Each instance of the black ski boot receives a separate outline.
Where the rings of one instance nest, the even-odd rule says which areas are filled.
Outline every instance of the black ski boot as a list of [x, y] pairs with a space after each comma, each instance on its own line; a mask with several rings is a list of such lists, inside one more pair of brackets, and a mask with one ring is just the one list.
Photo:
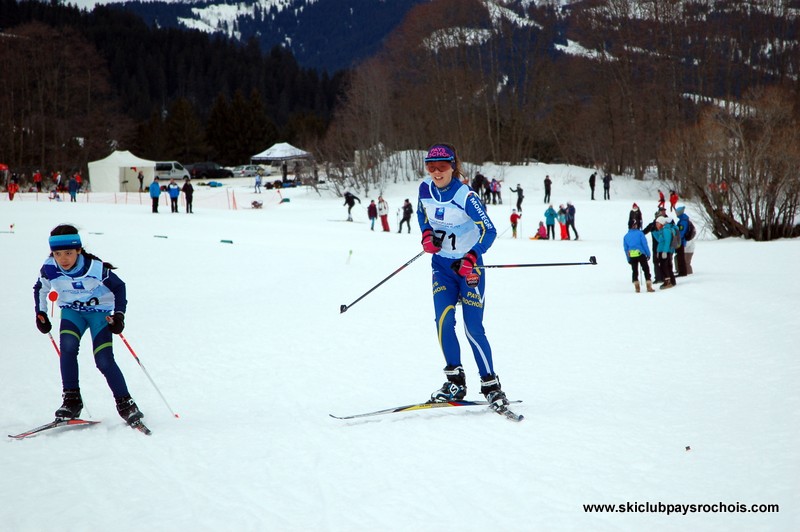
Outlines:
[[78, 418], [83, 408], [83, 404], [79, 388], [77, 389], [63, 390], [62, 397], [63, 401], [61, 406], [55, 413], [55, 417], [58, 419], [71, 419]]
[[462, 366], [453, 366], [447, 365], [444, 370], [447, 380], [442, 387], [431, 394], [430, 402], [437, 402], [460, 401], [466, 397], [467, 390], [464, 370]]
[[119, 414], [127, 424], [133, 426], [138, 421], [142, 419], [143, 415], [131, 397], [129, 395], [122, 397], [116, 398], [116, 407]]
[[496, 410], [504, 408], [510, 403], [501, 389], [499, 379], [496, 374], [490, 374], [485, 376], [481, 377], [481, 392], [490, 404], [490, 407]]

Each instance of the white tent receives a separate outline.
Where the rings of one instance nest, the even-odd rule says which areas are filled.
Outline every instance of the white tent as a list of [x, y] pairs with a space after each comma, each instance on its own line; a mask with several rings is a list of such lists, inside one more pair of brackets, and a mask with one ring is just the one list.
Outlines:
[[310, 153], [295, 147], [288, 143], [277, 143], [264, 151], [251, 157], [251, 161], [255, 163], [259, 161], [270, 161], [309, 158], [313, 155]]
[[144, 176], [144, 186], [150, 185], [155, 175], [155, 162], [140, 158], [127, 151], [114, 151], [106, 158], [88, 163], [89, 181], [92, 192], [135, 192], [139, 190], [138, 173], [142, 172]]

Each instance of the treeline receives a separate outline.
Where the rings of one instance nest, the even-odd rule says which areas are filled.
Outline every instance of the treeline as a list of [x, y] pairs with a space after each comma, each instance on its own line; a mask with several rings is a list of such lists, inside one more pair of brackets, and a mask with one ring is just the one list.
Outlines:
[[[794, 10], [779, 0], [757, 2], [676, 2], [672, 0], [608, 0], [575, 4], [567, 11], [527, 2], [509, 3], [524, 19], [489, 11], [480, 0], [439, 0], [413, 8], [381, 53], [354, 71], [346, 102], [339, 108], [326, 144], [326, 160], [335, 160], [334, 154], [361, 150], [366, 180], [384, 153], [423, 147], [435, 141], [452, 141], [467, 161], [563, 161], [642, 178], [649, 172], [673, 181], [686, 197], [714, 190], [704, 202], [716, 236], [744, 235], [756, 239], [794, 234], [800, 189], [796, 170], [800, 164], [797, 130], [800, 123], [800, 24]], [[777, 204], [764, 196], [778, 190]], [[765, 187], [771, 180], [780, 180], [780, 186]], [[766, 98], [760, 95], [764, 88], [774, 89]], [[718, 193], [724, 179], [727, 193]], [[777, 118], [776, 107], [785, 111]], [[756, 145], [761, 151], [746, 152]]]
[[4, 92], [0, 94], [0, 158], [16, 167], [85, 168], [86, 162], [106, 155], [113, 148], [125, 148], [150, 159], [214, 160], [223, 164], [239, 164], [279, 139], [302, 144], [324, 134], [342, 89], [343, 75], [301, 68], [288, 50], [278, 47], [264, 54], [255, 42], [243, 45], [195, 31], [150, 28], [135, 16], [119, 8], [98, 6], [91, 13], [59, 4], [28, 1], [0, 0], [0, 26], [4, 29], [0, 43], [0, 68], [4, 69]]

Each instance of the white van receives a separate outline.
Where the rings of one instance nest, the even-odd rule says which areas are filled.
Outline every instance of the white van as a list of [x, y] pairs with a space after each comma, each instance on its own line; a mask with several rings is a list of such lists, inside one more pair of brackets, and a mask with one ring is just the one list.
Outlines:
[[168, 161], [166, 162], [156, 162], [155, 169], [155, 174], [161, 181], [173, 179], [182, 180], [185, 178], [191, 178], [189, 173], [178, 161]]

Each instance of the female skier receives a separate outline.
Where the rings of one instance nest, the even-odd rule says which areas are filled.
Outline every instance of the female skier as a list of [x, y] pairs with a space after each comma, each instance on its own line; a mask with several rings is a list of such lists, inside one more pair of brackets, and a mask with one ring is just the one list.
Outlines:
[[482, 324], [485, 298], [485, 271], [473, 267], [483, 264], [482, 257], [496, 238], [496, 230], [477, 194], [468, 186], [463, 184], [457, 176], [464, 176], [455, 149], [446, 143], [431, 146], [425, 159], [425, 164], [429, 177], [423, 180], [419, 188], [417, 216], [422, 234], [423, 250], [432, 254], [432, 287], [438, 340], [447, 364], [444, 370], [447, 381], [430, 396], [433, 403], [464, 399], [467, 391], [465, 373], [461, 363], [461, 353], [455, 330], [455, 311], [457, 302], [461, 302], [466, 332], [481, 377], [481, 392], [494, 409], [505, 407], [508, 403], [493, 366], [492, 353]]
[[63, 404], [55, 413], [55, 417], [61, 419], [71, 419], [79, 416], [83, 407], [79, 386], [79, 370], [77, 357], [81, 338], [87, 328], [91, 331], [95, 364], [105, 377], [115, 399], [118, 413], [129, 425], [134, 426], [142, 419], [143, 415], [129, 394], [123, 374], [114, 359], [111, 333], [120, 334], [124, 328], [124, 313], [126, 309], [126, 291], [124, 282], [112, 271], [115, 267], [83, 249], [78, 230], [73, 226], [64, 224], [56, 227], [51, 231], [49, 241], [51, 253], [40, 270], [40, 275], [34, 287], [36, 326], [44, 334], [49, 333], [52, 327], [47, 315], [48, 295], [52, 289], [58, 293], [57, 303], [61, 311], [60, 336], [60, 366], [63, 389]]

